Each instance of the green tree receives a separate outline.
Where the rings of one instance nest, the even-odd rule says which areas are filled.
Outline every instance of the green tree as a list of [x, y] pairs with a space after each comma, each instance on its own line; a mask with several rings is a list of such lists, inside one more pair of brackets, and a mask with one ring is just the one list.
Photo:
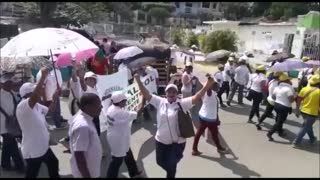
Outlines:
[[173, 44], [178, 44], [176, 45], [181, 46], [185, 45], [183, 43], [185, 37], [185, 33], [182, 29], [178, 28], [173, 28], [170, 33], [170, 37]]
[[51, 21], [51, 18], [57, 8], [58, 2], [37, 2], [40, 9], [40, 18], [42, 26], [46, 26], [50, 25]]
[[271, 6], [269, 11], [271, 16], [273, 20], [277, 20], [281, 18], [283, 19], [287, 19], [292, 17], [296, 17], [298, 15], [302, 15], [308, 13], [311, 8], [310, 3], [302, 2], [273, 2]]
[[248, 3], [240, 2], [224, 2], [223, 4], [222, 2], [223, 9], [223, 13], [225, 18], [229, 20], [239, 20], [244, 17], [249, 17], [251, 16], [250, 12], [249, 5]]
[[272, 3], [273, 2], [254, 2], [252, 9], [252, 14], [254, 17], [258, 17], [264, 15], [264, 14], [270, 7]]
[[207, 53], [223, 49], [231, 51], [236, 51], [237, 49], [236, 43], [238, 39], [237, 35], [233, 32], [229, 30], [225, 31], [215, 31], [211, 33], [206, 37], [207, 39], [205, 42], [205, 46], [204, 51]]
[[198, 42], [200, 50], [204, 52], [205, 52], [206, 44], [206, 42], [207, 38], [205, 34], [199, 34], [197, 38], [198, 38]]
[[152, 17], [154, 17], [157, 21], [157, 23], [162, 24], [164, 24], [165, 20], [169, 17], [170, 17], [170, 12], [165, 9], [166, 8], [158, 7], [155, 7], [151, 8], [148, 12], [148, 14]]
[[188, 33], [186, 41], [187, 41], [186, 44], [187, 47], [192, 47], [190, 46], [194, 45], [198, 46], [199, 44], [197, 36], [192, 32], [191, 32], [189, 33]]

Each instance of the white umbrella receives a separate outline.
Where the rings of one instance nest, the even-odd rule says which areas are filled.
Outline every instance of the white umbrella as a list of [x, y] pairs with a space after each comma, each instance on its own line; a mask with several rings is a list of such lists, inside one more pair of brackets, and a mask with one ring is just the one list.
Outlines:
[[53, 54], [68, 53], [72, 53], [90, 49], [99, 48], [95, 44], [83, 36], [76, 32], [61, 28], [39, 28], [30, 30], [20, 34], [9, 41], [1, 50], [1, 57], [14, 57], [37, 56], [46, 56], [50, 55], [49, 50], [51, 50]]
[[217, 61], [217, 60], [226, 56], [230, 55], [231, 52], [226, 50], [225, 50], [221, 49], [223, 50], [218, 50], [208, 54], [206, 57], [206, 61]]
[[305, 63], [299, 60], [289, 59], [291, 60], [287, 60], [283, 62], [276, 64], [269, 69], [271, 71], [286, 71], [284, 72], [295, 70], [304, 68], [308, 67], [308, 64]]
[[143, 53], [143, 50], [136, 46], [132, 46], [130, 47], [124, 48], [118, 51], [114, 57], [113, 59], [119, 60], [120, 59], [126, 59], [137, 55]]

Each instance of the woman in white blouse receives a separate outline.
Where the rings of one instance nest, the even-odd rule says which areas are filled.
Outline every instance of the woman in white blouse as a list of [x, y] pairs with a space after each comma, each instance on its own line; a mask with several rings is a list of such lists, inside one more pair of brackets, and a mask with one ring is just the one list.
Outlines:
[[180, 136], [178, 128], [178, 117], [179, 103], [184, 112], [185, 112], [192, 108], [193, 105], [199, 102], [204, 95], [207, 90], [211, 87], [214, 81], [209, 75], [208, 80], [203, 88], [193, 96], [188, 98], [178, 99], [178, 89], [176, 85], [172, 84], [168, 85], [165, 90], [166, 94], [166, 98], [162, 98], [158, 96], [150, 94], [148, 90], [144, 86], [140, 79], [140, 75], [135, 74], [135, 79], [144, 98], [157, 109], [157, 130], [155, 138], [156, 140], [156, 160], [158, 165], [164, 169], [167, 173], [167, 178], [174, 178], [176, 173], [176, 169], [178, 162], [182, 159], [185, 146], [186, 139]]
[[253, 118], [255, 114], [259, 120], [260, 116], [259, 111], [260, 104], [262, 101], [263, 97], [263, 93], [266, 82], [265, 71], [265, 66], [263, 65], [261, 65], [256, 68], [256, 72], [253, 74], [251, 76], [249, 84], [250, 85], [249, 90], [249, 100], [253, 99], [251, 100], [253, 101], [252, 104], [251, 111], [250, 111], [248, 123], [253, 123], [252, 118]]

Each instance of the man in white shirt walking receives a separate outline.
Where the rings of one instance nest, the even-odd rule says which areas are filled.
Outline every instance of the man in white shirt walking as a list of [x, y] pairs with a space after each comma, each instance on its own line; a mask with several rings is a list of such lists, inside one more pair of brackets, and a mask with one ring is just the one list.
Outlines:
[[41, 98], [41, 92], [45, 81], [49, 73], [48, 69], [45, 68], [41, 70], [42, 75], [37, 85], [30, 83], [25, 83], [21, 86], [20, 90], [20, 94], [23, 99], [17, 107], [17, 119], [21, 128], [22, 132], [22, 139], [21, 148], [22, 154], [27, 163], [26, 178], [36, 178], [38, 175], [42, 162], [43, 162], [47, 165], [50, 178], [59, 178], [59, 162], [49, 146], [49, 133], [46, 124], [45, 116], [48, 112], [53, 110], [55, 105], [54, 101], [57, 101], [60, 94], [60, 89], [57, 89], [53, 96], [53, 101], [48, 108], [44, 106], [39, 103]]
[[234, 73], [235, 67], [234, 60], [236, 60], [232, 57], [229, 57], [228, 62], [224, 65], [224, 69], [222, 74], [223, 76], [223, 82], [221, 88], [221, 92], [219, 93], [224, 94], [222, 93], [226, 92], [226, 98], [230, 97], [229, 96], [230, 87], [230, 83], [233, 81], [234, 77]]
[[17, 142], [15, 138], [15, 134], [12, 134], [8, 128], [7, 130], [7, 123], [15, 120], [15, 111], [17, 104], [16, 100], [12, 91], [12, 84], [13, 86], [12, 77], [15, 75], [12, 73], [5, 73], [1, 75], [1, 79], [0, 100], [0, 133], [3, 139], [3, 142], [1, 156], [1, 167], [5, 170], [12, 170], [11, 162], [11, 158], [13, 159], [16, 171], [23, 172], [24, 170], [24, 163], [19, 151]]
[[235, 74], [234, 83], [232, 83], [231, 92], [230, 96], [228, 98], [227, 105], [231, 106], [230, 104], [237, 89], [238, 89], [238, 104], [242, 105], [243, 103], [243, 92], [244, 88], [248, 83], [250, 75], [250, 73], [246, 65], [246, 57], [241, 57], [239, 60], [239, 65], [235, 70]]
[[93, 122], [94, 117], [98, 117], [101, 113], [102, 107], [100, 99], [96, 94], [90, 93], [84, 93], [80, 99], [79, 106], [80, 104], [80, 109], [76, 115], [71, 119], [70, 124], [69, 132], [70, 140], [70, 147], [72, 155], [70, 161], [71, 165], [71, 169], [73, 177], [78, 178], [100, 178], [100, 169], [102, 157], [102, 149], [100, 139], [96, 130], [95, 126]]
[[[225, 84], [225, 86], [223, 86], [224, 80], [223, 76], [224, 66], [223, 64], [219, 64], [218, 67], [219, 71], [215, 73], [213, 77], [214, 77], [214, 79], [218, 84], [218, 90], [219, 88], [217, 95], [218, 99], [219, 98], [221, 108], [222, 107], [226, 107], [223, 102], [222, 97], [222, 95], [226, 89], [227, 88]], [[228, 85], [229, 87], [229, 84]]]
[[111, 150], [112, 160], [111, 160], [107, 174], [107, 178], [117, 178], [118, 176], [119, 170], [123, 161], [124, 160], [129, 172], [129, 176], [133, 177], [141, 175], [142, 171], [139, 171], [137, 165], [130, 147], [131, 126], [133, 121], [142, 113], [144, 102], [140, 105], [138, 112], [132, 111], [128, 111], [124, 109], [126, 105], [127, 99], [125, 95], [122, 91], [118, 91], [113, 93], [111, 97], [112, 103], [113, 103], [110, 107], [106, 113], [107, 119], [107, 137], [109, 145]]

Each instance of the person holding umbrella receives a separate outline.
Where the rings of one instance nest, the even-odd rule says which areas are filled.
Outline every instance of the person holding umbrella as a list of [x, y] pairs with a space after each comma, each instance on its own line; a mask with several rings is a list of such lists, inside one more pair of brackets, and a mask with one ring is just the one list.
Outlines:
[[304, 122], [293, 144], [296, 146], [300, 145], [303, 137], [307, 133], [309, 137], [309, 141], [312, 145], [317, 139], [314, 135], [312, 127], [316, 120], [319, 114], [320, 110], [320, 75], [313, 75], [309, 80], [309, 85], [301, 89], [301, 90], [298, 95], [296, 102], [296, 116], [299, 117], [301, 113], [304, 120]]
[[56, 103], [54, 102], [59, 100], [59, 96], [61, 92], [60, 87], [56, 90], [52, 98], [52, 102], [49, 107], [49, 108], [40, 104], [41, 94], [42, 88], [45, 88], [45, 81], [50, 71], [46, 68], [41, 68], [41, 77], [37, 84], [37, 85], [28, 82], [23, 84], [19, 90], [20, 94], [23, 99], [18, 105], [16, 115], [20, 126], [22, 131], [22, 138], [21, 149], [23, 157], [26, 161], [27, 165], [26, 174], [25, 178], [36, 178], [38, 175], [42, 162], [43, 162], [47, 165], [50, 178], [59, 178], [59, 162], [51, 149], [49, 145], [49, 141], [50, 137], [46, 124], [45, 116], [48, 112], [53, 110]]
[[252, 74], [250, 80], [249, 85], [250, 83], [249, 91], [249, 95], [253, 102], [252, 104], [251, 111], [250, 111], [248, 123], [253, 123], [252, 118], [253, 118], [255, 114], [259, 120], [260, 117], [259, 108], [263, 98], [263, 94], [265, 86], [266, 80], [267, 80], [265, 76], [265, 66], [263, 65], [261, 65], [256, 68], [256, 73]]
[[269, 141], [273, 141], [272, 135], [277, 131], [279, 134], [279, 136], [283, 136], [285, 135], [283, 131], [283, 125], [287, 118], [288, 114], [292, 113], [292, 109], [291, 104], [294, 102], [295, 98], [295, 92], [292, 86], [291, 78], [286, 74], [282, 74], [279, 78], [279, 84], [274, 90], [272, 94], [272, 98], [276, 101], [275, 102], [274, 108], [277, 114], [276, 117], [276, 122], [271, 129], [267, 134]]
[[[313, 75], [313, 68], [304, 68], [303, 70], [299, 72], [298, 77], [298, 92], [304, 87], [306, 87], [308, 83], [308, 79]], [[306, 62], [310, 60], [310, 58], [305, 56], [302, 59], [303, 62]]]

